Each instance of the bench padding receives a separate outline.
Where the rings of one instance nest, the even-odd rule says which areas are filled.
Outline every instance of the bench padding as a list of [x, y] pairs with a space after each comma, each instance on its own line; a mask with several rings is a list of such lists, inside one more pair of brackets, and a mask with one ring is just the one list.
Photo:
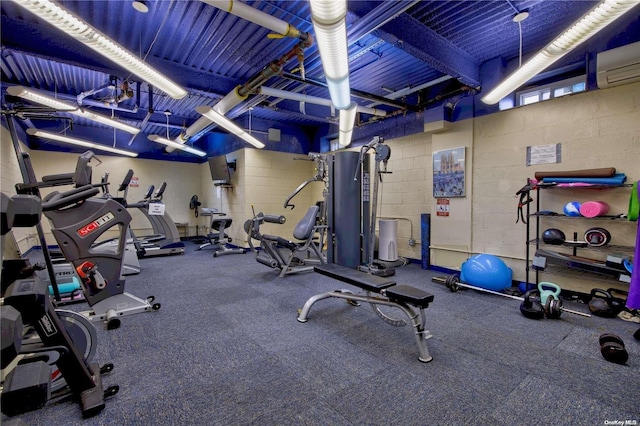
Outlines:
[[314, 271], [321, 274], [335, 279], [361, 288], [365, 290], [379, 293], [382, 290], [395, 285], [395, 281], [382, 277], [377, 276], [353, 269], [336, 264], [325, 264], [323, 265], [314, 266]]
[[420, 308], [427, 308], [430, 302], [434, 301], [434, 296], [431, 294], [420, 289], [406, 285], [398, 285], [390, 288], [386, 289], [385, 294], [392, 300], [407, 302]]

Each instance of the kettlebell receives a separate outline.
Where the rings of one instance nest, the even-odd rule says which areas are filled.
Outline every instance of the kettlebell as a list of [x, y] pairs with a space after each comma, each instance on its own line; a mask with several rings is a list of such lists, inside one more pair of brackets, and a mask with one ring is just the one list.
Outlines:
[[520, 308], [521, 313], [527, 318], [532, 319], [540, 319], [544, 318], [545, 310], [543, 306], [540, 302], [539, 291], [534, 289], [528, 291], [523, 295], [524, 299], [521, 303]]
[[546, 306], [548, 297], [551, 297], [552, 299], [559, 300], [559, 296], [562, 289], [557, 285], [553, 283], [549, 282], [540, 282], [538, 285], [538, 289], [540, 293], [540, 301], [543, 306]]
[[589, 309], [591, 313], [599, 317], [610, 318], [616, 317], [624, 307], [620, 299], [617, 299], [612, 296], [610, 292], [595, 287], [591, 292], [591, 299], [588, 304]]

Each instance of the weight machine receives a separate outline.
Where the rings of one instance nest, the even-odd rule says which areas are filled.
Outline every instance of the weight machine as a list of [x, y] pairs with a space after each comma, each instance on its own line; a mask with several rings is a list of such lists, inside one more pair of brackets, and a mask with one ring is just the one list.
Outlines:
[[[258, 262], [280, 271], [279, 277], [294, 273], [312, 271], [315, 265], [321, 265], [326, 263], [326, 259], [322, 252], [322, 239], [314, 239], [316, 235], [323, 235], [327, 226], [320, 223], [319, 219], [320, 205], [314, 205], [309, 208], [303, 218], [299, 221], [294, 230], [293, 235], [297, 242], [289, 240], [279, 236], [260, 234], [260, 225], [265, 222], [270, 223], [284, 224], [286, 220], [285, 216], [265, 215], [261, 212], [245, 222], [244, 229], [248, 236], [247, 242], [251, 250], [256, 253], [256, 258]], [[252, 244], [254, 239], [260, 242], [259, 250]]]
[[[348, 151], [339, 151], [328, 156], [328, 190], [327, 197], [328, 241], [327, 258], [329, 263], [333, 263], [381, 276], [389, 276], [394, 274], [396, 270], [374, 260], [374, 256], [378, 186], [383, 174], [387, 173], [387, 162], [390, 157], [390, 148], [385, 144], [382, 137], [376, 136], [358, 152]], [[375, 153], [375, 166], [373, 179], [371, 176], [369, 154], [372, 149]]]

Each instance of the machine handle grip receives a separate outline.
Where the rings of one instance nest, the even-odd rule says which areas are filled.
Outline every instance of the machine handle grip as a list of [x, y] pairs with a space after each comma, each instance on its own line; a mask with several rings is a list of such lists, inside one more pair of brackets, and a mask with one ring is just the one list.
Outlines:
[[72, 205], [81, 201], [83, 201], [98, 194], [99, 190], [90, 184], [81, 187], [72, 189], [61, 193], [57, 192], [52, 193], [42, 204], [42, 211], [48, 211], [55, 210]]
[[286, 221], [286, 217], [283, 215], [264, 215], [263, 218], [264, 222], [271, 223], [275, 223], [284, 224]]

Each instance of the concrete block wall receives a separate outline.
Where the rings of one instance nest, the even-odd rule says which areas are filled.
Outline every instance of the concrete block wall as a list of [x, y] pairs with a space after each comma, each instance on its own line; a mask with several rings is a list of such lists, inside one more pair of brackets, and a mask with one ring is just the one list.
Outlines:
[[[627, 182], [631, 183], [640, 179], [640, 82], [602, 90], [580, 93], [505, 111], [474, 119], [473, 219], [472, 224], [473, 242], [472, 251], [491, 253], [502, 257], [514, 269], [514, 279], [523, 280], [525, 272], [526, 227], [521, 223], [516, 223], [517, 192], [536, 171], [556, 171], [606, 167], [613, 167], [627, 175]], [[572, 201], [604, 200], [611, 205], [610, 214], [626, 213], [631, 188], [621, 188], [595, 191], [582, 189], [541, 190], [541, 208], [561, 213], [565, 202]], [[568, 238], [572, 240], [574, 230], [581, 241], [585, 229], [594, 226], [603, 226], [611, 231], [616, 245], [634, 245], [636, 222], [600, 222], [573, 220], [545, 220], [540, 228], [558, 227], [565, 230]], [[612, 281], [602, 282], [591, 274], [566, 273], [561, 275], [542, 274], [544, 280], [555, 282], [562, 287], [587, 292], [595, 286], [611, 286]], [[561, 163], [526, 166], [526, 147], [531, 146], [562, 143], [562, 159]], [[589, 258], [604, 258], [607, 251], [583, 250], [578, 253]]]
[[[381, 175], [383, 180], [379, 185], [379, 206], [377, 215], [382, 218], [398, 218], [397, 251], [399, 256], [408, 258], [421, 259], [421, 213], [431, 213], [432, 185], [432, 141], [431, 135], [423, 133], [396, 139], [384, 141], [391, 148], [391, 155], [386, 169], [393, 173]], [[416, 241], [414, 247], [409, 244], [410, 238]], [[374, 171], [373, 164], [370, 170]]]

